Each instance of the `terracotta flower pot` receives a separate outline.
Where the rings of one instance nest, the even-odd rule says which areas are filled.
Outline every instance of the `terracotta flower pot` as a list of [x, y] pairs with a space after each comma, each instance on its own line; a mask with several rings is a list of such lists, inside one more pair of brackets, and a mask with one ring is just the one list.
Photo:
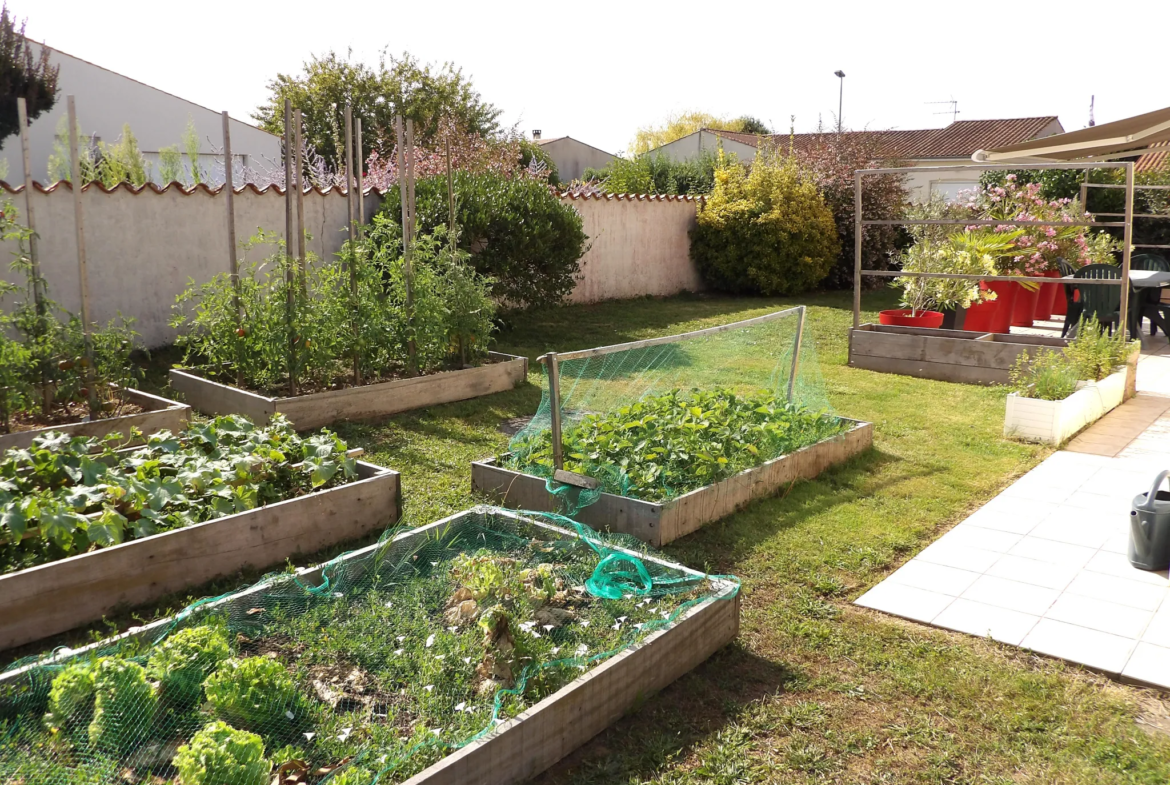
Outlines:
[[879, 324], [914, 327], [937, 328], [941, 326], [944, 317], [943, 313], [936, 311], [918, 311], [916, 315], [910, 309], [899, 309], [895, 310], [885, 310], [879, 312]]
[[995, 291], [996, 299], [968, 307], [964, 330], [984, 333], [991, 332], [1008, 332], [1010, 328], [1010, 319], [1019, 287], [1017, 283], [1009, 281], [980, 281], [980, 289]]
[[[1048, 321], [1055, 312], [1055, 302], [1057, 298], [1061, 299], [1063, 307], [1063, 293], [1061, 284], [1042, 284], [1036, 300], [1036, 307], [1034, 313], [1034, 320]], [[1044, 273], [1044, 277], [1055, 278], [1061, 277], [1059, 271], [1049, 270]]]

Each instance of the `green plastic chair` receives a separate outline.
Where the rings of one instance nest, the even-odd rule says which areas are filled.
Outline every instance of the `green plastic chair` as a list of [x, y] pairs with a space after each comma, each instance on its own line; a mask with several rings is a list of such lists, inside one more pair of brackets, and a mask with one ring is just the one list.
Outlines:
[[[1096, 320], [1112, 334], [1114, 327], [1119, 323], [1120, 315], [1121, 291], [1118, 285], [1077, 285], [1084, 318]], [[1121, 272], [1117, 267], [1107, 264], [1091, 264], [1074, 272], [1074, 278], [1088, 280], [1120, 280]]]
[[[1170, 305], [1161, 301], [1162, 288], [1147, 288], [1140, 290], [1140, 296], [1137, 300], [1137, 326], [1140, 331], [1141, 319], [1146, 318], [1150, 319], [1150, 336], [1157, 335], [1158, 324], [1167, 325], [1170, 321]], [[1137, 254], [1131, 258], [1131, 269], [1170, 272], [1170, 263], [1162, 255], [1151, 253]]]

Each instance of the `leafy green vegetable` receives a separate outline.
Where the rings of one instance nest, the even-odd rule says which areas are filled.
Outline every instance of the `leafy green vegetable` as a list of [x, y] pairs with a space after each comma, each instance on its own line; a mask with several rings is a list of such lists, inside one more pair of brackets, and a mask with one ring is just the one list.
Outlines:
[[170, 636], [151, 652], [147, 667], [150, 677], [159, 682], [160, 694], [168, 706], [181, 710], [189, 709], [201, 702], [203, 681], [216, 667], [231, 656], [231, 650], [225, 635], [219, 628], [212, 626], [183, 629]]
[[66, 667], [52, 682], [49, 699], [49, 712], [45, 717], [45, 723], [48, 728], [70, 731], [89, 724], [93, 715], [95, 696], [95, 687], [93, 675], [93, 665], [88, 662], [79, 662]]
[[277, 661], [263, 657], [250, 657], [242, 659], [229, 659], [204, 682], [206, 696], [218, 717], [237, 726], [269, 735], [282, 736], [279, 729], [295, 732], [308, 719], [308, 707], [284, 666]]
[[[813, 412], [768, 392], [742, 396], [728, 390], [675, 392], [650, 397], [611, 413], [586, 415], [578, 424], [564, 430], [565, 469], [597, 478], [606, 492], [654, 501], [662, 500], [726, 479], [734, 474], [843, 432], [846, 426], [835, 416]], [[553, 470], [550, 432], [542, 430], [516, 445], [508, 466], [549, 476]]]
[[264, 744], [260, 737], [252, 733], [235, 729], [221, 721], [213, 721], [195, 734], [189, 743], [180, 747], [174, 759], [174, 766], [178, 770], [180, 785], [266, 785], [271, 767], [269, 761], [264, 758]]
[[89, 726], [90, 742], [95, 748], [113, 753], [123, 753], [133, 748], [147, 738], [150, 732], [157, 703], [157, 696], [150, 684], [146, 681], [145, 670], [135, 662], [112, 657], [100, 659], [95, 665], [93, 680], [96, 697], [93, 719]]

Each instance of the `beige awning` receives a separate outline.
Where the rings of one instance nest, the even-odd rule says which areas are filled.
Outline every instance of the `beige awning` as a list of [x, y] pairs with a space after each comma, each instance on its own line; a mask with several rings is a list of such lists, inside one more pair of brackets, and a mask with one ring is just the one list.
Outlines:
[[977, 163], [1024, 163], [1054, 162], [1074, 160], [1107, 160], [1140, 155], [1151, 150], [1151, 146], [1170, 142], [1170, 107], [1126, 119], [1042, 138], [993, 150], [978, 150], [971, 157]]

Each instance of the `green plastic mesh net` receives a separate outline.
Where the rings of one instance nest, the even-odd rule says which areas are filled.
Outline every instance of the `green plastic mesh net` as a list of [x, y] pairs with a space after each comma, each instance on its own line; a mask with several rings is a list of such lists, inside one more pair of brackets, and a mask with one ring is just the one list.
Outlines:
[[197, 603], [176, 616], [106, 643], [15, 663], [0, 675], [0, 783], [180, 783], [184, 785], [268, 785], [271, 781], [351, 785], [400, 782], [560, 689], [594, 665], [638, 643], [703, 603], [732, 599], [739, 589], [736, 578], [706, 575], [669, 564], [633, 538], [596, 532], [560, 515], [479, 507], [419, 529], [392, 529], [376, 545], [341, 556], [316, 571], [269, 576], [248, 589]]
[[571, 515], [604, 492], [651, 501], [665, 501], [842, 432], [846, 428], [829, 406], [812, 336], [803, 326], [803, 306], [722, 327], [663, 339], [569, 354], [558, 360], [564, 469], [599, 480], [600, 488], [592, 492], [551, 480], [554, 466], [551, 434], [552, 404], [546, 367], [541, 405], [530, 423], [512, 438], [504, 466], [548, 479], [548, 490], [561, 497], [566, 513]]

